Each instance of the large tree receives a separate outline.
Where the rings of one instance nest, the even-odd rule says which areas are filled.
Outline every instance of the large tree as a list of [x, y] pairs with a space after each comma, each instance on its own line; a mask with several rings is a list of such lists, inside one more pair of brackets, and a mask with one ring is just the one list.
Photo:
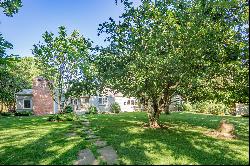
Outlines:
[[[112, 88], [120, 91], [126, 95], [134, 96], [143, 99], [144, 108], [148, 111], [149, 123], [151, 127], [159, 127], [158, 121], [160, 113], [163, 111], [168, 112], [171, 97], [177, 93], [181, 94], [187, 98], [194, 98], [195, 94], [205, 92], [211, 91], [210, 94], [230, 91], [225, 84], [230, 83], [236, 83], [238, 79], [242, 80], [242, 87], [244, 92], [248, 87], [248, 82], [246, 78], [248, 64], [249, 54], [246, 48], [248, 44], [245, 39], [248, 32], [244, 27], [247, 23], [247, 16], [248, 7], [245, 1], [211, 1], [200, 0], [192, 1], [157, 1], [143, 0], [139, 7], [133, 7], [132, 3], [124, 1], [125, 7], [125, 11], [120, 17], [119, 23], [111, 18], [106, 22], [100, 25], [99, 32], [108, 34], [106, 40], [110, 42], [109, 46], [101, 49], [97, 61], [99, 69], [99, 74], [103, 82]], [[216, 83], [212, 79], [222, 81], [222, 87], [215, 88]], [[232, 74], [226, 70], [232, 70], [237, 74]], [[217, 95], [211, 95], [210, 98], [217, 98]], [[201, 95], [197, 96], [199, 99], [206, 96]]]
[[[18, 56], [16, 55], [10, 55], [5, 52], [9, 49], [13, 49], [13, 45], [9, 42], [5, 40], [3, 36], [0, 31], [0, 100], [1, 108], [1, 112], [4, 104], [9, 110], [11, 106], [14, 110], [15, 100], [15, 93], [25, 87], [26, 83], [26, 81], [20, 77], [15, 74], [16, 70], [15, 71], [16, 64], [18, 61]], [[18, 12], [19, 9], [22, 5], [21, 0], [0, 0], [0, 8], [6, 16], [11, 17]]]
[[[73, 95], [76, 90], [78, 92], [75, 94], [80, 94], [85, 90], [87, 91], [88, 86], [91, 82], [92, 77], [90, 77], [92, 71], [90, 63], [91, 59], [90, 53], [91, 45], [91, 41], [83, 37], [79, 32], [75, 30], [69, 35], [67, 35], [66, 28], [62, 26], [59, 29], [59, 35], [55, 36], [51, 31], [50, 33], [46, 31], [42, 36], [44, 40], [44, 43], [39, 42], [39, 44], [34, 45], [34, 49], [32, 51], [34, 55], [37, 59], [39, 63], [39, 67], [45, 78], [51, 82], [50, 87], [55, 100], [56, 97], [60, 112], [64, 103], [66, 95], [71, 90]], [[82, 87], [81, 91], [79, 91], [79, 85], [86, 85]]]

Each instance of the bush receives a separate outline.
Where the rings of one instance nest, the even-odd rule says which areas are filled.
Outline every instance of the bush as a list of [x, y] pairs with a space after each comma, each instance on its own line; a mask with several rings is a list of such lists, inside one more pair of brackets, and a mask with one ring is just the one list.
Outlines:
[[33, 112], [31, 111], [18, 111], [13, 114], [16, 116], [28, 116], [33, 115]]
[[79, 118], [76, 114], [72, 113], [67, 113], [63, 114], [54, 114], [49, 116], [47, 120], [50, 121], [78, 121], [79, 119]]
[[69, 105], [64, 108], [64, 113], [72, 113], [73, 111], [73, 110], [72, 106], [69, 106]]
[[185, 102], [187, 103], [183, 103], [182, 108], [183, 111], [192, 112], [193, 110], [193, 108], [190, 102]]
[[216, 102], [217, 101], [206, 101], [204, 102], [199, 102], [194, 104], [195, 112], [203, 113], [207, 113], [217, 115], [224, 115], [227, 111], [229, 109], [225, 104]]
[[111, 103], [110, 110], [112, 113], [117, 113], [121, 112], [121, 110], [120, 105], [116, 102], [112, 104]]
[[1, 112], [0, 115], [5, 116], [13, 116], [13, 113], [9, 112]]
[[95, 106], [91, 106], [89, 107], [87, 112], [90, 114], [97, 114], [98, 112], [97, 108]]

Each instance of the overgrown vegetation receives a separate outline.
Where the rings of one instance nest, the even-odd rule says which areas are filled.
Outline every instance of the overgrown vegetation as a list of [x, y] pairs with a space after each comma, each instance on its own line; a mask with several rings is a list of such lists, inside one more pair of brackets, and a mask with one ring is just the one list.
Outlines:
[[193, 104], [189, 102], [187, 102], [183, 103], [182, 108], [183, 111], [191, 112], [204, 113], [218, 115], [227, 115], [229, 114], [234, 115], [234, 112], [231, 112], [232, 109], [223, 103], [222, 102], [218, 102], [210, 100], [202, 102], [197, 102]]

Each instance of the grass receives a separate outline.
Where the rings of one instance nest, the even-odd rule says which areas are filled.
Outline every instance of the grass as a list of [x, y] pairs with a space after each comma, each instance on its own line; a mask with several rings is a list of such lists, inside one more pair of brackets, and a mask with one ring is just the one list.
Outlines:
[[[217, 164], [224, 165], [249, 165], [249, 118], [226, 116], [220, 116], [180, 112], [167, 115], [160, 115], [160, 122], [170, 127], [167, 129], [157, 129], [143, 128], [142, 125], [148, 121], [145, 112], [136, 112], [132, 113], [122, 113], [114, 115], [103, 114], [91, 115], [87, 116], [91, 122], [91, 126], [95, 133], [100, 136], [117, 150], [119, 157], [120, 164], [135, 164], [139, 165], [148, 164], [190, 164], [213, 165]], [[226, 140], [214, 138], [204, 135], [203, 133], [212, 129], [216, 129], [219, 123], [222, 118], [228, 119], [231, 123], [235, 124], [237, 139], [233, 140]]]
[[[226, 116], [218, 116], [202, 114], [188, 113], [173, 113], [169, 115], [160, 115], [160, 122], [170, 127], [167, 129], [157, 129], [143, 128], [142, 125], [147, 122], [147, 118], [146, 113], [142, 112], [129, 113], [88, 115], [91, 125], [92, 130], [104, 140], [105, 140], [117, 150], [119, 157], [120, 164], [138, 164], [142, 165], [149, 164], [200, 164], [245, 165], [249, 165], [249, 118]], [[6, 117], [0, 116], [0, 165], [29, 165], [33, 164], [46, 165], [50, 164], [67, 165], [72, 165], [77, 158], [78, 151], [89, 147], [97, 156], [96, 147], [83, 140], [86, 135], [83, 134], [83, 126], [76, 122], [47, 122], [47, 116], [13, 117]], [[205, 135], [203, 133], [210, 130], [215, 129], [222, 118], [227, 119], [236, 126], [237, 139], [233, 140], [225, 140], [213, 138]], [[70, 133], [76, 133], [76, 136], [66, 136]]]
[[[0, 117], [0, 165], [43, 165], [50, 165], [55, 164], [62, 165], [71, 165], [77, 159], [77, 155], [80, 150], [86, 148], [86, 143], [81, 136], [82, 126], [75, 122], [70, 121], [66, 122], [48, 122], [46, 116], [15, 117]], [[66, 133], [71, 133], [74, 132], [78, 135], [69, 137]]]

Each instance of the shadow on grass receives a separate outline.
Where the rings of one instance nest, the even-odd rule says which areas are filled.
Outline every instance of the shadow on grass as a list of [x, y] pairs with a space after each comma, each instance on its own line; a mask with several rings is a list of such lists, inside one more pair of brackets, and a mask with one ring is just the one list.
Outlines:
[[[20, 165], [27, 165], [33, 164], [37, 165], [44, 164], [62, 164], [60, 165], [69, 164], [73, 164], [73, 162], [77, 157], [78, 152], [85, 147], [85, 142], [79, 137], [67, 137], [66, 134], [73, 126], [69, 123], [60, 123], [48, 122], [40, 117], [30, 118], [20, 118], [24, 121], [14, 124], [14, 125], [9, 123], [10, 119], [5, 122], [7, 123], [1, 123], [0, 127], [5, 127], [6, 131], [9, 130], [9, 132], [18, 132], [17, 134], [13, 134], [10, 136], [5, 136], [3, 142], [0, 152], [0, 164], [5, 165], [11, 165], [15, 164]], [[12, 124], [15, 120], [19, 121], [20, 117], [16, 119], [12, 119]], [[44, 129], [47, 128], [47, 130]]]
[[[141, 113], [133, 113], [131, 114], [122, 114], [117, 116], [105, 115], [100, 115], [90, 116], [91, 125], [95, 132], [99, 135], [116, 149], [121, 160], [121, 164], [201, 164], [222, 164], [235, 165], [248, 164], [248, 143], [241, 138], [238, 140], [220, 140], [206, 136], [197, 130], [192, 130], [195, 126], [199, 126], [208, 128], [217, 126], [215, 125], [209, 124], [215, 121], [220, 121], [220, 117], [203, 119], [201, 122], [199, 119], [208, 117], [198, 115], [191, 117], [175, 115], [161, 118], [161, 121], [167, 121], [171, 128], [165, 130], [159, 129], [145, 129], [140, 126], [147, 121], [147, 117]], [[186, 126], [184, 127], [177, 128], [182, 125]]]

